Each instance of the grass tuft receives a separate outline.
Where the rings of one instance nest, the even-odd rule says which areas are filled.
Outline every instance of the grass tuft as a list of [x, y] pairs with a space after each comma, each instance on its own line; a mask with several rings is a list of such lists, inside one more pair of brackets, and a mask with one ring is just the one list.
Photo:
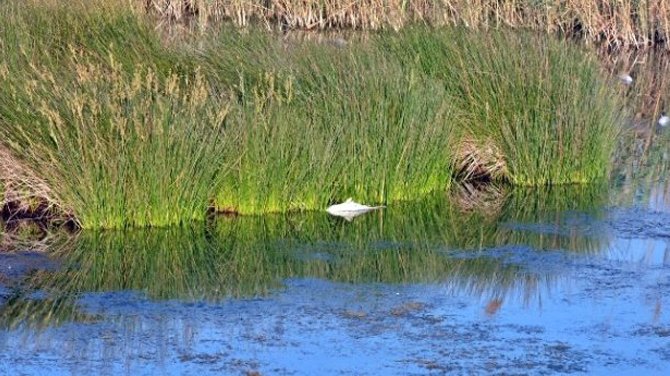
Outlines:
[[409, 67], [418, 66], [425, 74], [443, 81], [453, 103], [467, 115], [459, 128], [466, 143], [474, 143], [484, 150], [477, 154], [468, 151], [457, 153], [462, 159], [455, 162], [461, 166], [472, 166], [474, 159], [484, 159], [479, 163], [486, 169], [501, 173], [504, 179], [518, 185], [533, 185], [583, 183], [607, 177], [623, 116], [623, 103], [621, 97], [608, 84], [595, 59], [580, 48], [568, 43], [524, 33], [495, 32], [485, 36], [462, 30], [427, 31], [423, 29], [413, 29], [397, 38], [391, 37], [384, 42]]
[[84, 228], [117, 228], [129, 226], [167, 226], [194, 219], [204, 219], [210, 200], [216, 193], [224, 176], [223, 150], [225, 146], [224, 130], [228, 113], [228, 106], [210, 98], [208, 87], [200, 74], [188, 79], [175, 75], [162, 79], [150, 68], [138, 66], [132, 77], [127, 77], [111, 55], [106, 66], [89, 61], [74, 52], [67, 64], [72, 70], [73, 76], [55, 78], [47, 66], [32, 65], [32, 80], [26, 83], [25, 78], [6, 77], [0, 85], [13, 96], [0, 101], [0, 117], [4, 119], [0, 134], [8, 148], [46, 183], [58, 205], [70, 211]]

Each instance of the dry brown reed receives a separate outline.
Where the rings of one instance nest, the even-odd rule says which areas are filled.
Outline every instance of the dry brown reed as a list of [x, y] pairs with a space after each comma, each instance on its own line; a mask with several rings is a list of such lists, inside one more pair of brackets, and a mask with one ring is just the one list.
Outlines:
[[12, 212], [30, 212], [40, 205], [47, 205], [43, 210], [52, 209], [57, 209], [56, 201], [53, 197], [52, 191], [45, 182], [41, 179], [29, 168], [23, 164], [8, 151], [0, 146], [0, 185], [0, 214], [9, 205], [13, 205]]
[[[606, 70], [610, 72], [611, 83], [618, 88], [625, 97], [629, 108], [633, 109], [631, 117], [627, 123], [629, 131], [625, 139], [635, 144], [636, 153], [645, 154], [653, 144], [654, 139], [662, 134], [656, 122], [662, 111], [670, 112], [670, 82], [666, 78], [670, 73], [670, 58], [667, 54], [652, 50], [637, 51], [629, 50], [616, 53], [602, 52], [600, 59]], [[619, 80], [619, 76], [629, 74], [633, 79], [632, 85], [624, 85]]]
[[213, 22], [230, 21], [240, 26], [246, 26], [256, 20], [270, 28], [314, 30], [337, 29], [397, 29], [412, 23], [425, 23], [433, 25], [463, 25], [475, 29], [504, 26], [545, 31], [550, 33], [578, 37], [589, 42], [603, 44], [613, 47], [633, 46], [638, 47], [655, 45], [668, 40], [670, 33], [670, 0], [652, 0], [648, 1], [628, 0], [611, 1], [601, 0], [354, 0], [131, 0], [142, 4], [145, 10], [157, 16], [164, 21], [175, 21], [179, 23], [190, 23], [194, 21], [203, 26]]
[[455, 163], [455, 170], [459, 176], [463, 181], [479, 180], [485, 180], [489, 181], [502, 179], [508, 174], [506, 162], [503, 154], [499, 147], [491, 140], [480, 142], [468, 137], [466, 137], [461, 140], [456, 148]]

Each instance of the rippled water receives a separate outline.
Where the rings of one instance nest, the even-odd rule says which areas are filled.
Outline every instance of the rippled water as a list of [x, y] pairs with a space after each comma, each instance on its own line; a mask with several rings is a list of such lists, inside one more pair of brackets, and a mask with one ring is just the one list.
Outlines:
[[222, 218], [197, 228], [85, 233], [75, 238], [52, 238], [47, 253], [26, 251], [1, 254], [0, 369], [5, 374], [272, 374], [340, 374], [517, 373], [662, 374], [670, 367], [670, 316], [667, 311], [670, 282], [670, 195], [666, 184], [657, 183], [633, 188], [571, 187], [542, 191], [501, 191], [480, 205], [462, 205], [463, 197], [435, 196], [419, 202], [398, 205], [348, 222], [320, 213], [281, 216]]

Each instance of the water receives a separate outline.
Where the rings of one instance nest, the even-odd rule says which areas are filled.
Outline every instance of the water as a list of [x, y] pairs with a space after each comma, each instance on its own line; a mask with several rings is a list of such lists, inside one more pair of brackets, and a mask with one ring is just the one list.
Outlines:
[[195, 228], [83, 233], [74, 239], [54, 237], [46, 244], [47, 253], [26, 251], [2, 255], [0, 299], [0, 374], [252, 374], [275, 375], [320, 374], [552, 374], [556, 373], [623, 374], [665, 374], [670, 367], [670, 316], [667, 311], [670, 282], [670, 197], [665, 183], [610, 189], [602, 187], [561, 187], [546, 191], [503, 190], [474, 204], [459, 196], [437, 195], [418, 202], [399, 205], [348, 222], [320, 213], [281, 216], [222, 218]]

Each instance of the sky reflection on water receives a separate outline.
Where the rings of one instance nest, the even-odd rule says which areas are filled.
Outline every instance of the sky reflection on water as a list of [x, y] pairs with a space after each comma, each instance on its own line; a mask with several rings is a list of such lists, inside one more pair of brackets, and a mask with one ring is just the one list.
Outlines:
[[[46, 369], [55, 374], [107, 373], [112, 374], [243, 374], [254, 369], [264, 374], [368, 374], [483, 373], [630, 373], [660, 374], [670, 366], [670, 321], [666, 307], [670, 281], [667, 236], [658, 203], [662, 188], [647, 189], [648, 195], [609, 208], [614, 193], [601, 188], [565, 187], [547, 192], [509, 191], [494, 215], [458, 206], [457, 201], [436, 197], [391, 208], [347, 223], [322, 213], [217, 220], [207, 228], [145, 230], [123, 233], [86, 233], [55, 246], [50, 253], [60, 266], [6, 281], [0, 318], [5, 329], [0, 336], [0, 371], [35, 374]], [[640, 231], [640, 222], [656, 230]]]

